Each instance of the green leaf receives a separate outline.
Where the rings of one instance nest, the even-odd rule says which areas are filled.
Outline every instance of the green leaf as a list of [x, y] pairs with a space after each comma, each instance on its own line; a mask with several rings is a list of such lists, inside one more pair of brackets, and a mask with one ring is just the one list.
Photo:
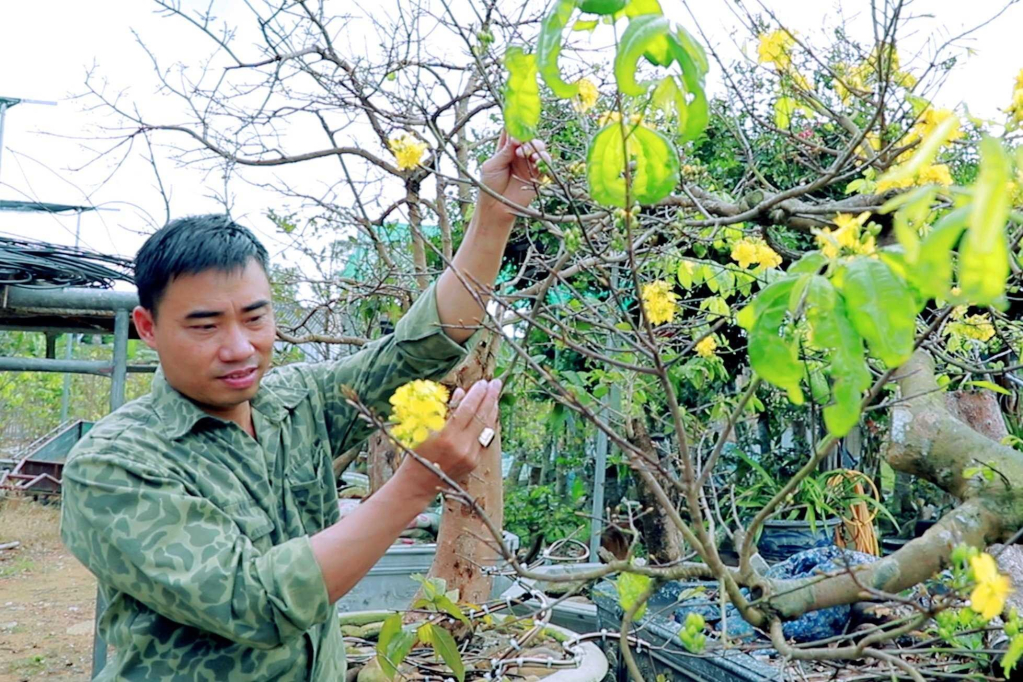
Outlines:
[[912, 282], [925, 298], [946, 298], [950, 290], [953, 273], [953, 249], [965, 229], [970, 207], [963, 207], [952, 211], [939, 220], [921, 242], [916, 261], [906, 270]]
[[459, 682], [464, 682], [465, 674], [465, 667], [455, 642], [452, 636], [446, 629], [439, 627], [434, 627], [432, 630], [431, 645], [436, 653], [454, 673]]
[[975, 305], [990, 305], [1003, 296], [1009, 269], [1008, 250], [1005, 232], [1005, 227], [1011, 207], [1010, 196], [1006, 188], [1011, 176], [1010, 160], [1001, 142], [986, 136], [980, 143], [980, 168], [973, 190], [969, 227], [960, 250], [960, 285], [963, 295]]
[[913, 156], [906, 163], [894, 166], [878, 179], [879, 183], [888, 181], [897, 183], [913, 177], [925, 166], [932, 162], [942, 146], [946, 144], [959, 125], [959, 120], [957, 116], [951, 115], [943, 121], [926, 137], [922, 140]]
[[786, 271], [790, 274], [817, 274], [829, 261], [820, 251], [811, 251], [803, 255], [799, 260], [792, 263]]
[[585, 31], [592, 32], [598, 27], [600, 22], [597, 20], [589, 20], [579, 19], [572, 25], [572, 31], [577, 32], [583, 32]]
[[680, 260], [677, 270], [677, 278], [681, 286], [687, 290], [692, 287], [694, 280], [694, 272], [697, 267], [691, 261], [685, 260]]
[[804, 369], [799, 361], [797, 341], [787, 329], [783, 335], [782, 329], [787, 320], [789, 309], [789, 298], [796, 282], [795, 277], [774, 282], [759, 293], [755, 299], [738, 313], [737, 320], [740, 326], [749, 332], [748, 352], [751, 366], [762, 379], [786, 391], [791, 402], [800, 406], [804, 400], [800, 385]]
[[852, 260], [840, 272], [837, 279], [839, 288], [846, 302], [850, 321], [858, 333], [867, 341], [872, 353], [890, 367], [896, 367], [906, 361], [913, 353], [917, 305], [906, 283], [894, 274], [890, 267], [879, 260], [863, 257]]
[[[678, 153], [673, 144], [664, 136], [649, 128], [616, 122], [610, 124], [597, 133], [590, 145], [587, 157], [587, 177], [591, 198], [602, 204], [621, 207], [626, 207], [625, 152], [627, 146], [629, 160], [636, 163], [631, 176], [631, 199], [641, 204], [653, 204], [669, 195], [679, 182], [679, 166]], [[623, 134], [628, 141], [627, 145], [623, 140]]]
[[416, 633], [402, 629], [402, 614], [396, 613], [386, 619], [383, 624], [376, 649], [378, 662], [382, 672], [390, 679], [394, 678], [398, 668], [411, 650], [416, 640]]
[[686, 54], [688, 54], [698, 71], [701, 80], [709, 71], [709, 61], [704, 49], [684, 27], [679, 26], [674, 36]]
[[790, 126], [792, 116], [799, 108], [799, 102], [793, 98], [789, 97], [781, 97], [775, 102], [774, 109], [774, 120], [776, 127], [786, 131]]
[[1002, 656], [1001, 664], [1006, 675], [1009, 675], [1013, 670], [1023, 654], [1023, 635], [1018, 634], [1011, 639], [1005, 654]]
[[540, 34], [537, 40], [536, 52], [538, 70], [544, 81], [556, 96], [565, 99], [575, 97], [579, 91], [579, 84], [569, 84], [563, 80], [558, 63], [559, 56], [562, 48], [562, 37], [564, 29], [575, 8], [575, 2], [571, 0], [558, 0], [550, 12], [542, 21]]
[[602, 15], [609, 15], [614, 14], [624, 9], [630, 0], [578, 0], [578, 7], [584, 12]]
[[[633, 606], [650, 586], [653, 579], [648, 576], [640, 575], [626, 572], [619, 575], [615, 582], [618, 593], [619, 605], [628, 612]], [[646, 613], [647, 603], [643, 603], [637, 610], [633, 617], [636, 622]]]
[[455, 618], [463, 623], [468, 627], [472, 627], [471, 623], [462, 610], [449, 596], [445, 595], [440, 597], [434, 602], [437, 608]]
[[659, 82], [652, 95], [651, 103], [664, 112], [666, 119], [674, 117], [677, 121], [678, 131], [684, 131], [686, 127], [688, 118], [688, 107], [684, 90], [677, 81], [675, 76], [667, 76]]
[[614, 71], [619, 91], [626, 95], [637, 96], [644, 95], [651, 85], [652, 81], [638, 83], [635, 78], [638, 59], [656, 43], [658, 38], [662, 39], [668, 35], [670, 27], [667, 19], [659, 15], [642, 15], [631, 20], [620, 41], [614, 63]]
[[651, 14], [661, 15], [663, 11], [658, 0], [632, 0], [623, 10], [621, 14], [628, 17], [633, 17]]
[[528, 142], [536, 136], [536, 129], [540, 119], [541, 105], [537, 80], [537, 68], [535, 55], [525, 53], [520, 47], [512, 46], [506, 51], [505, 65], [509, 72], [505, 88], [505, 101], [503, 113], [507, 132], [513, 137], [523, 142]]
[[890, 200], [882, 207], [881, 212], [885, 213], [897, 207], [894, 219], [894, 229], [897, 240], [903, 247], [908, 262], [916, 261], [919, 252], [920, 240], [918, 229], [926, 221], [937, 193], [937, 189], [933, 186], [925, 186], [912, 191], [900, 194]]
[[686, 91], [692, 98], [688, 105], [686, 125], [680, 136], [682, 143], [695, 139], [706, 127], [709, 120], [709, 108], [703, 85], [705, 72], [706, 56], [701, 47], [681, 28], [677, 35], [670, 36], [669, 43], [673, 54], [682, 69], [682, 81]]
[[1004, 395], [1011, 395], [1011, 392], [1000, 386], [990, 381], [982, 380], [965, 381], [965, 385], [986, 389]]
[[830, 433], [838, 438], [845, 435], [859, 422], [862, 393], [870, 386], [871, 376], [865, 362], [863, 340], [849, 319], [845, 301], [832, 284], [823, 276], [813, 276], [807, 286], [805, 302], [805, 315], [811, 329], [811, 343], [816, 347], [830, 351], [830, 374], [832, 382], [832, 403], [823, 409], [825, 423]]

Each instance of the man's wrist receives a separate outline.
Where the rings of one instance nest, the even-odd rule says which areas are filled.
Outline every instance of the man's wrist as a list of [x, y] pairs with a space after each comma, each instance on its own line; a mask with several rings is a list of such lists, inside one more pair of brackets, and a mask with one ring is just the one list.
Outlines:
[[392, 479], [396, 488], [395, 492], [412, 503], [419, 504], [425, 507], [434, 499], [441, 489], [442, 484], [441, 479], [424, 465], [407, 455], [396, 471]]

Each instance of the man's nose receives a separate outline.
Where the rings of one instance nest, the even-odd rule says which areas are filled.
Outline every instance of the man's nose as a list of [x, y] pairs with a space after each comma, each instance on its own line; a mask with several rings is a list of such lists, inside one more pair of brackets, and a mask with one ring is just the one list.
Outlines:
[[225, 363], [239, 362], [248, 358], [253, 354], [254, 348], [245, 329], [238, 325], [231, 325], [228, 329], [219, 350], [219, 359]]

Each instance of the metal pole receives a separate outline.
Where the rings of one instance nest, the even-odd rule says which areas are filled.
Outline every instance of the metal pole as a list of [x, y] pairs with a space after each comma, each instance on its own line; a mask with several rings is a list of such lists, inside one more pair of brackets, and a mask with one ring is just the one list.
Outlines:
[[136, 292], [117, 291], [79, 287], [47, 289], [37, 289], [14, 286], [10, 286], [0, 291], [0, 306], [28, 309], [53, 309], [83, 311], [101, 311], [108, 312], [120, 309], [132, 310], [138, 303], [138, 297]]
[[114, 368], [113, 372], [110, 399], [110, 407], [112, 413], [124, 404], [127, 369], [127, 349], [129, 325], [128, 310], [121, 309], [116, 312], [115, 321], [114, 356], [113, 358]]
[[[599, 554], [600, 538], [603, 528], [607, 459], [609, 447], [609, 437], [603, 430], [598, 430], [597, 436], [596, 453], [591, 514], [590, 545], [590, 562], [600, 562]], [[618, 385], [615, 383], [603, 398], [599, 416], [600, 420], [609, 424], [610, 406], [616, 410], [620, 410], [620, 394]], [[618, 274], [616, 270], [612, 276], [612, 286], [617, 288], [618, 282]]]
[[[5, 119], [8, 106], [6, 102], [0, 100], [0, 161], [2, 161], [3, 150], [4, 148], [3, 143]], [[0, 169], [2, 169], [1, 165]]]
[[[115, 332], [113, 358], [113, 370], [110, 398], [110, 409], [112, 413], [124, 404], [127, 369], [127, 350], [129, 326], [129, 314], [127, 309], [119, 309], [115, 315]], [[93, 650], [93, 660], [92, 675], [94, 679], [105, 666], [107, 657], [107, 646], [105, 641], [99, 633], [99, 621], [107, 607], [101, 589], [97, 585]]]
[[[88, 374], [113, 377], [117, 368], [110, 362], [106, 361], [62, 360], [39, 358], [13, 357], [0, 357], [0, 372], [43, 372]], [[155, 371], [157, 365], [130, 365], [125, 367], [126, 373], [150, 373]]]

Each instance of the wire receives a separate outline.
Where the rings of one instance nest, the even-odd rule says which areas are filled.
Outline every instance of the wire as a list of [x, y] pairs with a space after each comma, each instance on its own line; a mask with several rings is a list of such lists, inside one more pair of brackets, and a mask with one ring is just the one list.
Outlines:
[[128, 259], [75, 248], [0, 236], [0, 285], [11, 284], [41, 288], [61, 287], [70, 285], [109, 288], [118, 280], [134, 283], [133, 262]]

